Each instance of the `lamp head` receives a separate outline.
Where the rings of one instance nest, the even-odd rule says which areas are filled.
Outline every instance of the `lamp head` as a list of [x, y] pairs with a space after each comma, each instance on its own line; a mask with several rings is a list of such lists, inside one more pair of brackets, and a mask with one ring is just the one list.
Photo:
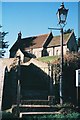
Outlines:
[[57, 12], [57, 15], [59, 24], [65, 24], [66, 22], [67, 15], [68, 13], [68, 9], [65, 9], [63, 1], [60, 7]]

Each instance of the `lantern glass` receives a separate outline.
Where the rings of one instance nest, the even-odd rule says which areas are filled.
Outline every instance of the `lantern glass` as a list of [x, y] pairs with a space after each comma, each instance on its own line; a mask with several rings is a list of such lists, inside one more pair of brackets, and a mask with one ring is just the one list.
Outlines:
[[65, 9], [63, 2], [57, 12], [57, 16], [58, 18], [59, 24], [65, 24], [67, 16], [68, 10], [69, 9]]

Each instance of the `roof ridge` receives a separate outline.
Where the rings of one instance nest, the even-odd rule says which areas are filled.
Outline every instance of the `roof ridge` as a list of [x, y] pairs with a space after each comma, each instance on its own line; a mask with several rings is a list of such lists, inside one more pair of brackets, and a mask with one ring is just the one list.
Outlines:
[[50, 33], [46, 33], [44, 34], [36, 35], [24, 37], [25, 38], [21, 38], [21, 41], [23, 39], [36, 37], [47, 35]]
[[50, 33], [46, 33], [44, 34], [36, 35], [39, 36], [48, 35]]
[[46, 35], [48, 35], [42, 45], [43, 46], [48, 38], [49, 36], [52, 32], [50, 32]]

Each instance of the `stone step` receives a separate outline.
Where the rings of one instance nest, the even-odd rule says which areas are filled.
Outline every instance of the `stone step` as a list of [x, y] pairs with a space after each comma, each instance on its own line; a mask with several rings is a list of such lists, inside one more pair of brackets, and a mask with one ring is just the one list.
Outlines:
[[21, 104], [24, 105], [48, 105], [49, 103], [49, 101], [47, 100], [21, 100]]
[[20, 117], [19, 115], [20, 118], [25, 117], [28, 115], [31, 115], [29, 116], [34, 115], [51, 115], [60, 114], [60, 112], [20, 112]]
[[52, 112], [60, 110], [57, 108], [46, 106], [48, 107], [42, 106], [44, 107], [41, 106], [39, 107], [20, 107], [20, 111], [23, 112], [21, 111], [26, 112]]
[[53, 107], [55, 106], [51, 105], [53, 106], [47, 105], [21, 105], [18, 107], [28, 107], [32, 108], [30, 107], [34, 108], [35, 106], [35, 108], [42, 107], [50, 107], [48, 108]]
[[[20, 112], [54, 112], [59, 110], [58, 107], [56, 107], [48, 105], [20, 105], [19, 108]], [[13, 112], [16, 112], [17, 110], [17, 106], [14, 106], [13, 108]]]

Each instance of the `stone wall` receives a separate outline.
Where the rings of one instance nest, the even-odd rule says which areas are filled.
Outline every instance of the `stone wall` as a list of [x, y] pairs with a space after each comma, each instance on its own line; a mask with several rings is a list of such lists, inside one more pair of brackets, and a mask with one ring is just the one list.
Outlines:
[[[5, 85], [4, 81], [5, 77], [5, 72], [8, 72], [9, 72], [12, 66], [15, 62], [15, 58], [0, 58], [0, 110], [2, 110], [2, 106], [3, 94], [3, 90], [5, 86], [3, 85]], [[8, 71], [6, 71], [6, 70], [7, 70]]]
[[[51, 78], [51, 71], [48, 69], [51, 69], [47, 63], [44, 63], [32, 58], [29, 62], [23, 63], [21, 63], [21, 67], [19, 68], [21, 68], [20, 72], [22, 73], [20, 73], [21, 87], [22, 85], [21, 89], [22, 91], [20, 92], [24, 92], [25, 95], [27, 89], [27, 91], [30, 96], [30, 93], [34, 93], [34, 95], [39, 97], [41, 94], [43, 99], [45, 95], [45, 97], [46, 99], [49, 94], [50, 96], [50, 88], [51, 82], [50, 84]], [[0, 79], [1, 77], [0, 82], [0, 108], [1, 110], [2, 105], [4, 109], [3, 110], [8, 107], [13, 104], [16, 104], [17, 96], [17, 86], [18, 74], [18, 70], [16, 65], [18, 65], [18, 59], [14, 58], [9, 58], [5, 59], [0, 59], [1, 74]], [[27, 82], [29, 86], [30, 83], [30, 88], [28, 85], [27, 87]], [[28, 92], [29, 91], [31, 90], [34, 92]], [[36, 90], [37, 92], [34, 91]], [[23, 87], [23, 91], [22, 89]], [[26, 89], [24, 88], [28, 88]], [[24, 91], [25, 90], [25, 93]]]
[[48, 75], [48, 71], [49, 73], [48, 68], [48, 64], [37, 60], [32, 58], [30, 61], [22, 64], [23, 65], [27, 66], [31, 64], [31, 63], [38, 67], [42, 70]]

